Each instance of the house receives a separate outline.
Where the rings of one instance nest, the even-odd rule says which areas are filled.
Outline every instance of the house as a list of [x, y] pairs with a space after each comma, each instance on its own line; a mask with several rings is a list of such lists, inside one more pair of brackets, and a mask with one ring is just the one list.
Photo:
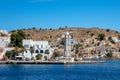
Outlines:
[[[54, 51], [54, 49], [50, 47], [49, 43], [47, 42], [49, 41], [34, 41], [30, 39], [28, 40], [23, 40], [23, 46], [25, 47], [26, 51], [24, 53], [25, 58], [27, 58], [31, 59], [33, 56], [35, 58], [36, 55], [40, 53], [41, 54], [45, 56], [47, 56], [47, 58], [50, 58], [52, 55]], [[34, 51], [31, 55], [30, 48], [33, 47]], [[49, 53], [46, 54], [46, 50], [50, 51], [49, 52]]]
[[0, 33], [8, 35], [9, 33], [5, 30], [0, 30]]
[[3, 57], [3, 56], [5, 53], [6, 52], [4, 48], [0, 46], [0, 61]]
[[[7, 34], [9, 33], [5, 30], [0, 30], [0, 35], [1, 33], [0, 38], [0, 59], [4, 58], [3, 57], [3, 54], [4, 56], [7, 50], [8, 52], [8, 46], [10, 42], [10, 34]], [[10, 49], [9, 48], [9, 50], [10, 50]]]
[[7, 47], [10, 42], [10, 36], [0, 36], [0, 46], [5, 47]]

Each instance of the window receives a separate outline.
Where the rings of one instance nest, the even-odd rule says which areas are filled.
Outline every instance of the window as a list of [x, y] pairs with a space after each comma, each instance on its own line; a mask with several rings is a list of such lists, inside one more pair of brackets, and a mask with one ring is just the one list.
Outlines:
[[39, 53], [38, 49], [37, 51], [36, 49], [35, 53]]
[[24, 45], [24, 47], [28, 48], [30, 46], [28, 45]]
[[40, 53], [43, 53], [43, 50], [40, 50]]
[[43, 48], [43, 45], [41, 45], [41, 48]]
[[39, 48], [39, 45], [37, 45], [37, 48]]

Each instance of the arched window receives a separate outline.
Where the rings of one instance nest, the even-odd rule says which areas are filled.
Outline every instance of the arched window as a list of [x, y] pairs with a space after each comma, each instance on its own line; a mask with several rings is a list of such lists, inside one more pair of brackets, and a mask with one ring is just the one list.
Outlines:
[[37, 51], [36, 49], [35, 53], [39, 53], [38, 49]]
[[40, 50], [40, 53], [43, 53], [43, 50]]

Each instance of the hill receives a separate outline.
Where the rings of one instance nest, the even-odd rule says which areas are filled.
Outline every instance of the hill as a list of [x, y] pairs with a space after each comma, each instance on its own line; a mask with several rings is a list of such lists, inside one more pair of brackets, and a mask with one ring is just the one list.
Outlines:
[[27, 36], [27, 39], [40, 40], [55, 41], [55, 42], [65, 34], [65, 32], [69, 31], [71, 35], [74, 39], [78, 41], [80, 38], [91, 38], [92, 36], [96, 36], [96, 37], [100, 34], [105, 34], [106, 37], [110, 37], [108, 36], [114, 37], [118, 37], [119, 34], [120, 36], [120, 33], [118, 31], [106, 29], [92, 28], [62, 28], [60, 29], [49, 30], [45, 30], [39, 29], [41, 30], [35, 29], [29, 29], [23, 30]]
[[[27, 39], [39, 40], [43, 40], [48, 41], [52, 44], [57, 44], [57, 42], [62, 38], [62, 34], [63, 36], [68, 30], [70, 33], [70, 34], [73, 38], [74, 40], [75, 38], [76, 42], [78, 42], [82, 39], [86, 39], [93, 38], [91, 37], [97, 38], [99, 34], [104, 34], [105, 36], [105, 38], [111, 37], [120, 38], [120, 33], [118, 31], [107, 29], [93, 28], [66, 28], [52, 29], [46, 30], [48, 29], [40, 29], [33, 28], [29, 29], [22, 29], [25, 33], [27, 37]], [[11, 31], [11, 33], [14, 32], [18, 31], [17, 30], [15, 31]]]
[[[107, 54], [115, 53], [115, 54], [119, 52], [120, 52], [120, 33], [118, 31], [107, 29], [91, 28], [67, 28], [53, 29], [55, 30], [49, 29], [51, 30], [39, 29], [40, 30], [33, 28], [31, 29], [23, 29], [23, 30], [25, 33], [27, 37], [26, 39], [41, 40], [49, 41], [50, 45], [54, 47], [54, 46], [59, 48], [56, 48], [61, 51], [59, 52], [62, 52], [64, 48], [63, 45], [57, 45], [64, 39], [62, 39], [63, 37], [62, 36], [68, 31], [73, 39], [75, 39], [76, 43], [72, 48], [71, 50], [73, 53], [73, 55], [74, 57], [76, 52], [79, 57], [84, 53], [88, 53], [89, 54], [84, 54], [84, 56], [89, 56], [89, 57], [94, 54], [98, 55], [102, 55], [105, 56]], [[11, 34], [13, 32], [12, 30]], [[16, 32], [15, 30], [14, 32]], [[75, 49], [75, 53], [74, 51]]]

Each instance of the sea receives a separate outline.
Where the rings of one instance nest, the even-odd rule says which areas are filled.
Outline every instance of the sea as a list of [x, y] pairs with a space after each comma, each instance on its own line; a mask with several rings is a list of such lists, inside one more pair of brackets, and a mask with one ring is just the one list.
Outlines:
[[120, 80], [120, 60], [105, 60], [105, 63], [99, 64], [74, 64], [70, 65], [54, 64], [45, 65], [37, 64], [0, 64], [0, 80]]

